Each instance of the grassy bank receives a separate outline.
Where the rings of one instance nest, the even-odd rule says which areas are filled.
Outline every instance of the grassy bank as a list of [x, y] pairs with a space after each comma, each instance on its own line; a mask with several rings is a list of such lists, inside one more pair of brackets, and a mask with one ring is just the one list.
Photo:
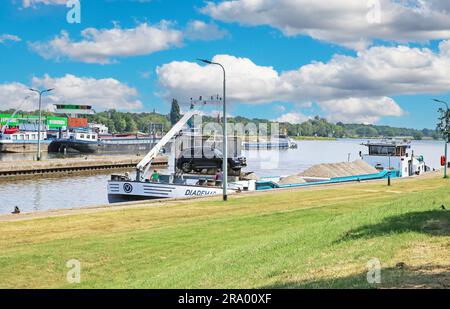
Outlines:
[[[102, 288], [250, 288], [357, 287], [448, 287], [450, 283], [450, 212], [439, 208], [444, 202], [450, 209], [449, 182], [435, 177], [394, 182], [391, 188], [382, 183], [358, 184], [308, 190], [295, 190], [235, 196], [225, 205], [217, 199], [165, 203], [157, 207], [144, 207], [85, 213], [40, 219], [0, 223], [0, 287], [51, 288], [93, 287]], [[380, 259], [383, 268], [381, 285], [373, 286], [368, 284], [366, 278], [366, 263], [373, 257]], [[81, 285], [69, 285], [66, 281], [66, 260], [77, 259], [81, 262]]]

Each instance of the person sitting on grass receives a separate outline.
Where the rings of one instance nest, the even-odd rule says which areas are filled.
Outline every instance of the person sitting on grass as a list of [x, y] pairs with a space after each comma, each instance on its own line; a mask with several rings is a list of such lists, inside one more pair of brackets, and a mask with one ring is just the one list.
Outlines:
[[160, 176], [157, 170], [155, 169], [152, 174], [150, 178], [150, 181], [154, 183], [155, 183], [159, 182], [160, 178]]

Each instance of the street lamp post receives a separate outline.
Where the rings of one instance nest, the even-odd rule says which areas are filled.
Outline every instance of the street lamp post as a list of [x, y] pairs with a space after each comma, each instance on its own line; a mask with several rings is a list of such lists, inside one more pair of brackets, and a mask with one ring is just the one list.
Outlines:
[[[447, 131], [445, 138], [445, 157], [444, 174], [444, 178], [446, 179], [448, 178], [447, 171], [448, 153], [448, 149], [449, 135]], [[435, 99], [432, 100], [439, 103], [445, 104], [446, 108], [446, 115], [448, 116], [450, 111], [447, 102], [441, 100]]]
[[226, 72], [224, 67], [222, 64], [204, 59], [197, 59], [204, 63], [209, 64], [216, 65], [221, 67], [223, 71], [223, 128], [223, 164], [222, 168], [223, 174], [223, 201], [227, 201], [228, 171], [228, 142], [227, 135], [228, 137], [227, 126], [226, 100]]
[[42, 110], [41, 106], [42, 100], [42, 94], [50, 92], [55, 89], [48, 89], [40, 91], [35, 89], [30, 88], [29, 90], [33, 92], [36, 92], [39, 96], [39, 111], [38, 130], [38, 142], [37, 157], [37, 161], [40, 161], [41, 159], [41, 128]]

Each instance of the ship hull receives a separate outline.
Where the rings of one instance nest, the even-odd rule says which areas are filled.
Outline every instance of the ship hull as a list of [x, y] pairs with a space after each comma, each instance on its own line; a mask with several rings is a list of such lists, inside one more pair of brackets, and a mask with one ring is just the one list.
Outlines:
[[110, 141], [91, 142], [91, 143], [79, 141], [61, 140], [57, 140], [51, 143], [49, 148], [49, 152], [57, 152], [62, 153], [66, 152], [87, 153], [124, 153], [146, 153], [152, 149], [155, 143], [150, 141], [144, 140], [139, 140], [120, 140], [116, 141], [108, 140]]
[[[133, 201], [161, 199], [174, 198], [187, 198], [218, 195], [223, 194], [223, 189], [220, 187], [213, 187], [177, 184], [128, 181], [109, 181], [108, 186], [108, 199], [110, 203]], [[229, 195], [236, 192], [233, 190], [229, 190]]]
[[90, 143], [74, 141], [66, 140], [54, 140], [49, 146], [48, 151], [52, 153], [76, 152], [83, 153], [94, 153], [98, 152], [98, 144], [96, 143]]
[[[0, 153], [34, 153], [36, 152], [38, 148], [38, 144], [36, 143], [0, 143]], [[41, 142], [41, 152], [46, 152], [48, 151], [49, 143], [47, 142]]]

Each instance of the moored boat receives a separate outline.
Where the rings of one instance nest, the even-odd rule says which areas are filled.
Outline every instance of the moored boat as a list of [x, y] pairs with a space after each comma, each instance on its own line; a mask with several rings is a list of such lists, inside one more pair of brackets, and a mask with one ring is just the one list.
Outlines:
[[295, 149], [298, 147], [297, 143], [290, 138], [286, 135], [281, 134], [277, 136], [273, 136], [270, 140], [261, 140], [251, 141], [247, 140], [242, 142], [243, 148], [247, 150], [253, 150], [276, 149]]
[[[224, 190], [222, 181], [214, 179], [215, 177], [200, 175], [184, 175], [179, 171], [177, 171], [175, 162], [177, 157], [175, 149], [176, 142], [171, 142], [174, 139], [183, 137], [183, 129], [194, 115], [201, 114], [197, 111], [191, 110], [182, 117], [171, 129], [151, 150], [141, 161], [136, 168], [136, 176], [133, 181], [128, 175], [112, 175], [107, 187], [108, 193], [108, 198], [111, 203], [124, 201], [169, 198], [184, 198], [215, 195], [221, 194]], [[169, 172], [164, 175], [159, 175], [156, 181], [151, 181], [151, 165], [152, 161], [170, 141], [172, 145], [172, 160], [169, 160]], [[228, 180], [227, 195], [240, 191], [254, 190], [255, 184], [255, 180], [248, 180], [241, 181], [236, 177], [230, 177]], [[200, 137], [198, 141], [204, 143], [204, 139]]]
[[[22, 131], [16, 128], [9, 128], [4, 130], [0, 135], [0, 153], [29, 153], [37, 151], [38, 145], [38, 132], [34, 131]], [[43, 130], [40, 134], [41, 150], [45, 152], [47, 148], [51, 141], [47, 139], [47, 132]]]
[[119, 136], [107, 135], [102, 136], [91, 130], [82, 130], [78, 129], [68, 133], [64, 138], [56, 139], [49, 145], [49, 152], [64, 152], [93, 153], [133, 152], [137, 153], [148, 152], [156, 143], [159, 139], [153, 136], [136, 134], [124, 134]]
[[416, 175], [420, 175], [430, 170], [429, 169], [424, 162], [424, 156], [415, 154], [411, 147], [411, 142], [407, 140], [384, 139], [380, 141], [369, 141], [361, 145], [368, 147], [368, 153], [364, 154], [360, 153], [361, 158], [366, 162], [380, 171], [394, 171], [398, 173], [398, 177], [408, 177]]

